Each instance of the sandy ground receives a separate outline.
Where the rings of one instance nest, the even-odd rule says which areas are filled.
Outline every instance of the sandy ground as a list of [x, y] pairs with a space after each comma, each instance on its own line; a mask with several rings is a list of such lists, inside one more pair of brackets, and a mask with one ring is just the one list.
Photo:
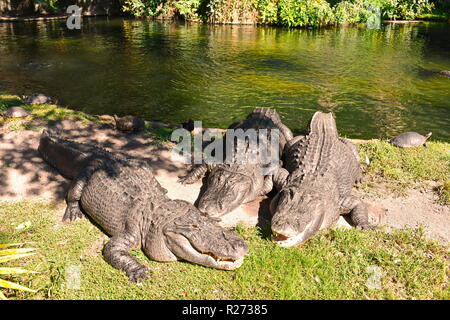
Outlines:
[[[9, 131], [4, 128], [0, 128], [0, 200], [17, 200], [39, 198], [46, 198], [56, 200], [63, 200], [69, 184], [57, 171], [45, 163], [39, 156], [37, 149], [39, 141], [40, 131], [27, 130], [17, 131]], [[178, 177], [184, 175], [188, 167], [179, 156], [174, 156], [169, 147], [156, 144], [153, 140], [140, 134], [129, 134], [116, 131], [111, 125], [94, 123], [85, 126], [80, 122], [64, 120], [54, 122], [52, 126], [60, 131], [65, 136], [76, 141], [99, 145], [113, 152], [120, 152], [147, 159], [154, 169], [155, 177], [168, 191], [169, 198], [186, 200], [192, 203], [196, 203], [201, 187], [201, 182], [185, 186], [177, 183]], [[416, 226], [423, 225], [429, 237], [444, 243], [450, 243], [450, 207], [437, 204], [435, 193], [412, 190], [406, 197], [395, 198], [388, 195], [382, 198], [363, 196], [364, 200], [369, 206], [369, 211], [372, 219], [389, 227]], [[268, 205], [271, 200], [266, 197], [262, 197], [250, 203], [245, 204], [232, 212], [222, 217], [222, 226], [232, 226], [239, 222], [252, 226], [270, 223], [270, 216], [268, 210]], [[337, 225], [351, 227], [342, 216]]]

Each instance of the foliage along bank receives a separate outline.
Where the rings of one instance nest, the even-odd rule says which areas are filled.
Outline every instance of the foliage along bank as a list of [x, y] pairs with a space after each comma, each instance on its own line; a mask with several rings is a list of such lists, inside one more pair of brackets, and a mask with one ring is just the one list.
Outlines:
[[110, 1], [102, 0], [29, 0], [23, 1], [7, 0], [4, 8], [0, 7], [0, 14], [14, 9], [25, 14], [31, 10], [38, 14], [64, 13], [67, 5], [75, 3], [82, 6], [84, 14], [90, 15], [103, 14], [113, 15], [120, 13], [137, 17], [152, 17], [160, 19], [179, 19], [211, 23], [252, 24], [259, 24], [276, 25], [292, 27], [318, 27], [328, 25], [337, 25], [359, 23], [379, 24], [382, 19], [392, 19], [411, 20], [433, 11], [450, 20], [450, 0], [114, 0]]
[[[188, 20], [195, 20], [213, 23], [234, 23], [278, 25], [292, 27], [318, 27], [328, 25], [333, 25], [359, 23], [379, 23], [381, 19], [403, 19], [407, 20], [414, 19], [423, 14], [431, 11], [436, 6], [429, 0], [296, 0], [169, 0], [165, 1], [157, 0], [122, 0], [122, 11], [135, 16], [149, 16], [162, 18], [176, 16]], [[447, 0], [434, 0], [442, 2]]]

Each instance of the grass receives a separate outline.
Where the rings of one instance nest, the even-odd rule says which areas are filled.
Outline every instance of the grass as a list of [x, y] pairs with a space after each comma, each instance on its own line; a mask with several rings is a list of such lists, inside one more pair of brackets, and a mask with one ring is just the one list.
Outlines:
[[366, 167], [364, 178], [363, 188], [368, 189], [373, 189], [380, 185], [397, 194], [402, 194], [409, 188], [420, 184], [427, 185], [431, 182], [437, 185], [437, 190], [441, 190], [439, 193], [443, 202], [450, 204], [449, 199], [450, 169], [450, 143], [436, 142], [431, 141], [427, 143], [428, 147], [400, 148], [393, 146], [387, 142], [381, 141], [370, 141], [370, 142], [358, 145], [359, 152], [364, 165], [366, 156], [370, 163]]
[[440, 199], [443, 204], [450, 204], [450, 180], [446, 180], [441, 186], [439, 186], [436, 188], [438, 192]]
[[[247, 242], [250, 252], [242, 267], [234, 271], [224, 271], [211, 269], [185, 262], [161, 263], [150, 261], [139, 251], [133, 251], [134, 255], [150, 269], [150, 278], [141, 285], [130, 284], [123, 273], [109, 266], [102, 258], [101, 250], [107, 238], [86, 219], [74, 223], [62, 224], [60, 219], [65, 207], [63, 203], [50, 203], [42, 201], [0, 202], [0, 242], [24, 242], [38, 249], [38, 254], [25, 260], [23, 267], [40, 272], [11, 279], [38, 291], [34, 294], [14, 291], [4, 292], [11, 299], [450, 299], [448, 286], [449, 266], [448, 248], [425, 239], [421, 229], [414, 230], [406, 229], [387, 233], [383, 231], [364, 231], [352, 229], [335, 229], [321, 232], [303, 246], [292, 248], [277, 247], [268, 239], [266, 231], [239, 226], [237, 230]], [[70, 288], [70, 269], [74, 266], [80, 270], [80, 289]], [[379, 279], [379, 287], [368, 287], [367, 283], [376, 283]], [[29, 228], [15, 229], [26, 221]], [[377, 274], [372, 268], [379, 269]]]
[[[95, 116], [89, 115], [85, 113], [61, 107], [54, 104], [29, 105], [25, 105], [22, 101], [18, 96], [10, 95], [0, 94], [0, 110], [5, 110], [10, 107], [15, 106], [20, 106], [36, 115], [38, 117], [45, 120], [50, 121], [59, 120], [63, 119], [70, 118], [77, 120], [81, 120], [86, 122], [91, 121], [99, 121], [99, 118]], [[8, 119], [9, 122], [20, 121], [17, 119]]]

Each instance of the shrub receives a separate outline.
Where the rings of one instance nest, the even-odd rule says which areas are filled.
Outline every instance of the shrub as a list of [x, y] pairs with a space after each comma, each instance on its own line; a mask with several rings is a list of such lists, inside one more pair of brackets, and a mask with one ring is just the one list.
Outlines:
[[382, 2], [375, 0], [346, 0], [337, 3], [333, 8], [335, 16], [335, 24], [365, 23], [371, 18], [378, 19], [380, 18], [381, 12]]
[[278, 21], [278, 8], [277, 1], [275, 0], [258, 0], [256, 6], [259, 13], [260, 20], [262, 23], [269, 24], [276, 24]]
[[356, 23], [361, 21], [360, 15], [360, 11], [364, 9], [355, 4], [348, 1], [344, 1], [337, 3], [335, 7], [332, 9], [334, 9], [335, 19], [335, 23], [339, 24], [343, 24]]
[[170, 5], [172, 5], [178, 11], [179, 15], [186, 19], [196, 19], [198, 18], [197, 11], [200, 5], [200, 0], [173, 0], [175, 1], [170, 1]]
[[179, 15], [187, 19], [196, 19], [200, 17], [205, 21], [215, 23], [239, 23], [253, 20], [254, 15], [259, 15], [259, 21], [265, 24], [277, 24], [292, 27], [302, 27], [307, 26], [318, 27], [330, 24], [344, 24], [366, 22], [380, 12], [385, 17], [392, 19], [413, 19], [430, 10], [434, 7], [432, 0], [346, 0], [342, 1], [336, 0], [167, 0], [122, 0], [122, 10], [136, 16], [156, 16], [163, 12], [163, 7], [175, 8]]
[[391, 19], [413, 19], [422, 14], [430, 11], [434, 8], [434, 4], [429, 2], [429, 0], [386, 0], [382, 8], [383, 12], [385, 16]]
[[131, 14], [132, 15], [140, 17], [143, 16], [155, 16], [159, 14], [158, 6], [159, 6], [162, 0], [122, 0], [122, 10]]
[[306, 26], [317, 27], [327, 25], [333, 22], [334, 16], [333, 12], [328, 3], [324, 0], [280, 0], [278, 4], [280, 23], [290, 27]]

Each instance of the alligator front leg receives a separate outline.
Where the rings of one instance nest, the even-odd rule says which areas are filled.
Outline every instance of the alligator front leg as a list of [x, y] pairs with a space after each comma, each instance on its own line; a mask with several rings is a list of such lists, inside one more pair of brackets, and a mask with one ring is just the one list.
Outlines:
[[184, 177], [180, 177], [178, 181], [179, 182], [183, 184], [191, 184], [199, 180], [205, 175], [208, 170], [208, 166], [206, 164], [202, 164], [197, 166], [192, 170], [185, 176]]
[[129, 252], [138, 242], [137, 237], [130, 233], [126, 232], [112, 237], [109, 242], [105, 245], [103, 253], [106, 261], [115, 268], [124, 271], [131, 282], [140, 282], [148, 277], [147, 271], [148, 269], [143, 265], [137, 262], [136, 260]]
[[350, 222], [355, 227], [363, 229], [373, 229], [376, 227], [370, 223], [369, 218], [367, 207], [362, 201], [355, 197], [349, 196], [344, 199], [341, 204], [341, 209], [344, 214], [348, 213]]
[[279, 168], [277, 172], [273, 177], [273, 184], [278, 191], [279, 191], [283, 188], [287, 181], [288, 175], [289, 177], [289, 172], [285, 169], [283, 168]]
[[273, 175], [268, 175], [264, 177], [264, 182], [263, 187], [260, 194], [259, 195], [263, 196], [267, 194], [272, 191], [274, 185], [273, 180]]
[[96, 167], [92, 166], [84, 170], [72, 183], [68, 191], [66, 198], [67, 207], [64, 215], [62, 221], [74, 221], [79, 218], [83, 218], [83, 214], [80, 207], [80, 201], [83, 189], [85, 186], [89, 178], [92, 174]]

